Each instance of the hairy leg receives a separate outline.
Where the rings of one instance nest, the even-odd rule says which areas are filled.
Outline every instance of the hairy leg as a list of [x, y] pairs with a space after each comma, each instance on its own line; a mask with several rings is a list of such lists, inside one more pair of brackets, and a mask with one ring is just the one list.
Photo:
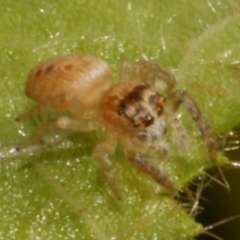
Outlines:
[[128, 154], [128, 160], [137, 168], [143, 172], [150, 176], [157, 182], [161, 185], [172, 191], [176, 190], [173, 184], [163, 172], [156, 166], [140, 154], [135, 154], [131, 153], [133, 154]]
[[94, 156], [98, 164], [101, 169], [106, 182], [112, 193], [119, 199], [121, 198], [121, 195], [115, 176], [109, 156], [113, 154], [115, 150], [117, 142], [116, 136], [114, 134], [108, 133], [106, 138], [105, 141], [98, 143], [95, 147], [93, 151]]
[[171, 124], [173, 139], [175, 142], [177, 146], [178, 150], [180, 150], [181, 153], [186, 153], [189, 148], [188, 136], [187, 135], [186, 130], [182, 124], [182, 123], [178, 117], [179, 116], [174, 116], [171, 120], [170, 124]]
[[16, 149], [19, 151], [28, 147], [32, 145], [42, 143], [44, 142], [44, 138], [48, 133], [53, 131], [57, 129], [62, 129], [80, 131], [82, 132], [91, 131], [97, 128], [99, 124], [97, 121], [93, 120], [84, 120], [72, 118], [66, 116], [62, 116], [62, 117], [57, 118], [50, 121], [38, 128], [35, 133], [31, 136], [25, 141], [18, 145]]
[[202, 114], [197, 104], [194, 100], [187, 92], [183, 91], [174, 91], [170, 96], [167, 104], [171, 106], [169, 107], [175, 112], [181, 104], [183, 104], [189, 113], [193, 120], [196, 126], [199, 130], [202, 135], [205, 139], [208, 149], [210, 158], [213, 162], [216, 160], [217, 154], [217, 145], [214, 133], [213, 133], [211, 128], [209, 124]]
[[141, 80], [141, 81], [149, 83], [153, 85], [154, 86], [157, 84], [155, 83], [159, 83], [159, 80], [165, 83], [165, 92], [167, 93], [171, 92], [174, 86], [176, 81], [174, 76], [170, 73], [164, 70], [157, 64], [151, 61], [143, 60], [139, 60], [141, 61], [136, 62], [133, 67], [134, 68], [137, 75], [140, 76]]
[[172, 90], [174, 86], [176, 81], [174, 76], [161, 68], [159, 65], [154, 62], [146, 60], [142, 60], [138, 61], [131, 65], [127, 60], [123, 60], [121, 61], [120, 62], [120, 80], [121, 82], [126, 81], [131, 81], [131, 80], [144, 82], [149, 83], [154, 86], [155, 86], [156, 83], [159, 83], [159, 80], [165, 83], [165, 92], [169, 94]]
[[133, 80], [134, 79], [130, 79], [132, 78], [131, 67], [130, 63], [126, 60], [120, 60], [119, 69], [119, 74], [120, 74], [119, 78], [119, 82], [125, 82]]
[[32, 118], [44, 111], [49, 110], [67, 110], [77, 117], [79, 118], [83, 118], [88, 119], [86, 118], [91, 118], [94, 116], [94, 112], [90, 110], [86, 110], [78, 100], [72, 96], [65, 94], [63, 94], [56, 97], [38, 105], [34, 107], [25, 113], [21, 115], [16, 118], [17, 121], [24, 121]]

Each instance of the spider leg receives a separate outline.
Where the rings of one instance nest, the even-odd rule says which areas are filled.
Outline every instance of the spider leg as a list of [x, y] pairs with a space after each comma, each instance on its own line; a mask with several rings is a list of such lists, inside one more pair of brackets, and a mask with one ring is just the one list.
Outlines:
[[163, 81], [165, 84], [166, 85], [165, 90], [166, 93], [170, 93], [172, 90], [176, 82], [174, 75], [162, 69], [157, 63], [150, 61], [145, 60], [141, 60], [137, 62], [133, 65], [134, 76], [135, 75], [140, 77], [140, 79], [139, 80], [143, 82], [149, 83], [155, 86], [156, 83], [159, 83], [159, 80]]
[[119, 72], [120, 76], [119, 78], [119, 82], [124, 82], [131, 81], [132, 74], [131, 73], [131, 68], [130, 63], [126, 60], [121, 60], [119, 66]]
[[189, 143], [187, 134], [185, 129], [180, 120], [177, 116], [175, 116], [171, 119], [171, 123], [170, 123], [172, 127], [173, 139], [177, 145], [178, 149], [182, 152], [180, 153], [186, 153], [189, 148]]
[[174, 86], [176, 81], [174, 76], [170, 73], [166, 71], [163, 70], [158, 64], [151, 61], [145, 60], [140, 60], [131, 65], [127, 60], [121, 60], [120, 63], [120, 82], [129, 81], [133, 80], [142, 82], [149, 83], [154, 86], [155, 86], [156, 80], [160, 80], [165, 83], [165, 92], [170, 93], [172, 90]]
[[62, 116], [62, 117], [57, 118], [50, 121], [38, 128], [35, 133], [26, 140], [18, 145], [16, 149], [19, 151], [28, 147], [32, 145], [40, 143], [44, 143], [43, 139], [48, 133], [53, 131], [57, 129], [77, 130], [82, 132], [91, 131], [97, 128], [99, 123], [95, 120], [88, 120], [71, 118], [66, 116]]
[[176, 190], [173, 184], [163, 172], [156, 166], [140, 154], [135, 154], [131, 153], [133, 154], [128, 154], [128, 160], [137, 168], [146, 174], [150, 176], [157, 182], [161, 185], [172, 191]]
[[16, 118], [17, 121], [24, 121], [32, 118], [44, 111], [47, 110], [53, 109], [66, 110], [66, 109], [72, 113], [74, 115], [80, 118], [91, 118], [93, 114], [91, 110], [86, 110], [78, 100], [71, 95], [67, 94], [64, 94], [60, 95], [36, 106]]
[[108, 134], [106, 139], [102, 142], [98, 143], [95, 147], [93, 151], [94, 156], [98, 164], [101, 169], [106, 182], [112, 193], [120, 200], [121, 196], [119, 188], [117, 184], [117, 183], [110, 159], [109, 160], [109, 155], [113, 154], [115, 150], [117, 142], [116, 139], [115, 135], [111, 134]]
[[217, 145], [215, 137], [209, 124], [202, 114], [197, 104], [194, 100], [187, 92], [181, 90], [173, 92], [170, 96], [169, 95], [168, 104], [171, 104], [172, 110], [175, 112], [182, 103], [185, 107], [191, 116], [196, 126], [205, 139], [207, 145], [210, 158], [213, 162], [216, 160], [217, 154]]

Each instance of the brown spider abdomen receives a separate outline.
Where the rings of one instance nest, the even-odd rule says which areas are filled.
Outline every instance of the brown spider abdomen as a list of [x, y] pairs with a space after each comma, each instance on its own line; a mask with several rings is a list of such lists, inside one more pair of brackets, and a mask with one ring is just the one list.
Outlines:
[[[40, 104], [40, 105], [59, 97], [64, 97], [68, 98], [74, 97], [84, 108], [91, 108], [97, 105], [102, 95], [110, 86], [111, 76], [108, 64], [103, 60], [97, 57], [88, 55], [70, 55], [63, 57], [57, 57], [43, 62], [31, 71], [28, 77], [25, 91], [27, 96]], [[52, 107], [56, 109], [68, 109], [68, 103], [63, 101], [56, 102], [56, 104]]]

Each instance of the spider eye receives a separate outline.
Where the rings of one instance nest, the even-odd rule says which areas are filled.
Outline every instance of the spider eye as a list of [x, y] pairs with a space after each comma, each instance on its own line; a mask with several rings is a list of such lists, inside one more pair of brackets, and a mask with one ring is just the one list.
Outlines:
[[145, 120], [145, 126], [149, 126], [154, 122], [154, 118], [150, 115], [148, 115]]
[[122, 115], [126, 112], [125, 111], [126, 108], [124, 104], [121, 104], [118, 109], [117, 113], [119, 114], [117, 115]]
[[154, 118], [150, 115], [145, 116], [147, 117], [142, 117], [136, 120], [133, 125], [137, 128], [138, 127], [147, 127], [151, 125], [154, 121]]
[[123, 109], [119, 109], [118, 111], [118, 115], [122, 115], [124, 113]]

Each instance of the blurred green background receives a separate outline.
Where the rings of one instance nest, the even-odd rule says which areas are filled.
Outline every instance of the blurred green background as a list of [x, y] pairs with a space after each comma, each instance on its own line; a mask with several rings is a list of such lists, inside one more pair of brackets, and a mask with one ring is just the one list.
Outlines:
[[[41, 123], [47, 119], [45, 115], [24, 123], [16, 123], [13, 119], [33, 105], [24, 95], [24, 84], [29, 70], [42, 60], [57, 55], [88, 53], [102, 57], [108, 61], [113, 73], [113, 81], [117, 82], [118, 72], [118, 61], [123, 58], [132, 61], [145, 57], [156, 61], [164, 68], [173, 72], [177, 78], [177, 88], [185, 89], [193, 95], [216, 133], [221, 134], [229, 131], [240, 124], [239, 98], [240, 86], [240, 61], [240, 36], [240, 5], [239, 1], [219, 0], [150, 1], [72, 0], [68, 1], [54, 0], [24, 1], [2, 0], [0, 8], [0, 19], [1, 81], [0, 85], [1, 95], [0, 141], [1, 145], [0, 203], [0, 239], [168, 239], [192, 239], [204, 229], [192, 220], [181, 207], [158, 186], [146, 177], [134, 170], [124, 160], [120, 149], [114, 158], [114, 166], [124, 198], [123, 202], [117, 202], [109, 193], [94, 160], [91, 156], [91, 150], [96, 142], [101, 140], [102, 131], [85, 134], [74, 134], [65, 140], [45, 149], [30, 150], [23, 153], [14, 155], [9, 150], [36, 129]], [[176, 185], [180, 187], [210, 165], [206, 153], [205, 147], [192, 132], [193, 126], [182, 109], [183, 121], [187, 127], [193, 147], [187, 156], [178, 156], [171, 144], [170, 149], [175, 157], [163, 164], [164, 169]], [[231, 192], [213, 183], [205, 192], [207, 201], [202, 201], [201, 205], [207, 203], [204, 215], [197, 217], [204, 226], [240, 213], [238, 187], [239, 170], [228, 170], [226, 174], [231, 186]], [[236, 220], [215, 229], [225, 239], [240, 239], [240, 221]], [[239, 160], [239, 154], [235, 151], [234, 159]], [[200, 239], [208, 239], [204, 235]]]

